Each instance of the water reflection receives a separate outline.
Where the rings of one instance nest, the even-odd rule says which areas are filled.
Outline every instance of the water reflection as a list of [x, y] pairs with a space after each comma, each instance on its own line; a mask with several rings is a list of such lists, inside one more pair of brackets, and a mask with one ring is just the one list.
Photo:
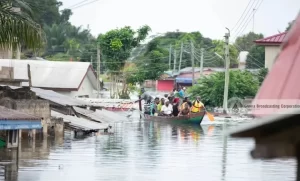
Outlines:
[[222, 180], [235, 181], [246, 181], [254, 180], [258, 181], [269, 180], [280, 181], [294, 179], [294, 160], [277, 161], [267, 161], [252, 160], [249, 156], [249, 151], [253, 146], [253, 140], [244, 140], [229, 138], [222, 134], [228, 129], [239, 125], [230, 123], [226, 124], [206, 125], [198, 126], [165, 124], [157, 122], [146, 122], [138, 120], [133, 122], [115, 124], [113, 130], [113, 134], [102, 134], [88, 137], [76, 138], [70, 132], [66, 132], [64, 139], [60, 138], [37, 139], [35, 142], [26, 141], [22, 141], [19, 153], [19, 164], [4, 164], [5, 160], [10, 161], [15, 159], [13, 156], [16, 150], [12, 150], [8, 151], [0, 150], [0, 156], [3, 166], [0, 166], [0, 180], [38, 181], [83, 180], [116, 180], [121, 181], [156, 180], [170, 180], [175, 181], [200, 178], [211, 181], [218, 181]]

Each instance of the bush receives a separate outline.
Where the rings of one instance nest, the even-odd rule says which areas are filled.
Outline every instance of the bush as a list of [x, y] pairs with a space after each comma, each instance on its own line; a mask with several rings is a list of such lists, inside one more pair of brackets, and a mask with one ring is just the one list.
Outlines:
[[[197, 95], [200, 95], [203, 103], [208, 106], [215, 107], [224, 105], [223, 104], [224, 87], [225, 81], [225, 72], [219, 72], [206, 76], [198, 80], [198, 84], [195, 85], [187, 90], [193, 100]], [[248, 71], [232, 70], [230, 73], [229, 89], [228, 94], [228, 98], [237, 97], [243, 99], [246, 97], [250, 97], [255, 96], [259, 87], [259, 82], [256, 76], [252, 74], [252, 73]]]

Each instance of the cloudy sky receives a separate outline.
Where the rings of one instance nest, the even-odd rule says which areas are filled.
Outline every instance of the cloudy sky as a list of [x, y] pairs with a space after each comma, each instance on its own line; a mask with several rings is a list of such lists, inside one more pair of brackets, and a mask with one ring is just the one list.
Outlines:
[[[296, 17], [300, 9], [300, 0], [183, 0], [153, 0], [149, 1], [143, 0], [61, 0], [64, 4], [63, 8], [71, 8], [74, 14], [71, 18], [71, 22], [76, 25], [81, 25], [85, 27], [89, 26], [94, 35], [107, 32], [108, 30], [127, 25], [137, 28], [145, 24], [149, 25], [152, 29], [152, 34], [178, 30], [185, 31], [200, 31], [204, 36], [216, 39], [221, 39], [226, 31], [225, 26], [232, 30], [231, 39], [237, 36], [248, 32], [253, 29], [253, 8], [258, 9], [255, 14], [254, 19], [254, 31], [262, 33], [266, 36], [272, 35], [285, 30], [287, 23]], [[249, 3], [248, 8], [239, 22], [238, 21]]]

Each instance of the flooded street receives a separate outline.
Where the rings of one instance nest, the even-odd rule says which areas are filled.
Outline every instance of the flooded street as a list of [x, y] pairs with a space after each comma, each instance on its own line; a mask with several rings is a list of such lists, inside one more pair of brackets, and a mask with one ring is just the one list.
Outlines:
[[[295, 166], [296, 162], [293, 160], [280, 160], [268, 161], [254, 160], [249, 156], [250, 149], [254, 146], [252, 140], [244, 140], [229, 138], [223, 135], [224, 131], [244, 124], [231, 120], [223, 125], [224, 121], [216, 121], [214, 125], [205, 124], [199, 127], [184, 125], [176, 125], [153, 122], [145, 122], [133, 118], [131, 121], [115, 124], [113, 130], [114, 133], [109, 135], [100, 135], [83, 138], [75, 138], [70, 132], [66, 132], [64, 140], [60, 139], [56, 140], [52, 138], [42, 141], [36, 140], [35, 146], [30, 142], [23, 140], [21, 150], [19, 154], [20, 158], [18, 171], [13, 165], [8, 165], [0, 166], [0, 180], [39, 181], [91, 181], [95, 180], [136, 181], [144, 180], [149, 181], [165, 181], [170, 180], [174, 181], [193, 180], [220, 181], [271, 181], [292, 181], [295, 177]], [[12, 151], [2, 152], [0, 156], [2, 161], [9, 159], [4, 154], [9, 155]]]

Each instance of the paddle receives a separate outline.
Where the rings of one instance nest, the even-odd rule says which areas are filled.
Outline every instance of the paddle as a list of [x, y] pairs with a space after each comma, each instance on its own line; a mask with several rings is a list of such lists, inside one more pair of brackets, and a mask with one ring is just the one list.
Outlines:
[[210, 121], [214, 121], [214, 116], [206, 110], [205, 106], [204, 108], [208, 117]]

